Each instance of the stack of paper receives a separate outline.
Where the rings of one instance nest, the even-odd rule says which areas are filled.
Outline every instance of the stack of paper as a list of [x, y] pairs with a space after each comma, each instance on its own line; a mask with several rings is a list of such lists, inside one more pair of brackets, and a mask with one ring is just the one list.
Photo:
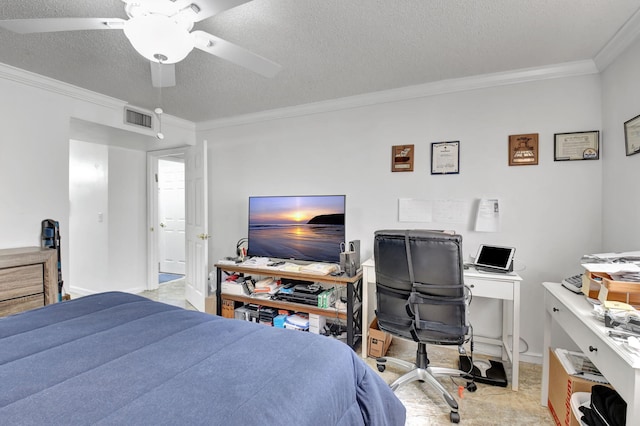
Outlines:
[[271, 262], [269, 258], [265, 257], [253, 257], [251, 258], [246, 260], [241, 264], [244, 266], [264, 266]]
[[333, 264], [325, 263], [310, 263], [312, 264], [305, 265], [300, 268], [301, 273], [302, 272], [321, 275], [326, 275], [337, 270], [337, 266]]
[[598, 272], [607, 274], [615, 281], [640, 282], [640, 252], [634, 251], [635, 252], [613, 253], [603, 253], [583, 256], [581, 263], [584, 268], [591, 272]]
[[600, 383], [608, 383], [604, 377], [588, 358], [588, 357], [581, 353], [577, 352], [572, 352], [558, 347], [554, 352], [569, 375], [580, 376], [585, 379]]
[[258, 281], [254, 284], [255, 288], [254, 293], [267, 293], [272, 295], [276, 293], [279, 287], [277, 282], [273, 277], [269, 277]]

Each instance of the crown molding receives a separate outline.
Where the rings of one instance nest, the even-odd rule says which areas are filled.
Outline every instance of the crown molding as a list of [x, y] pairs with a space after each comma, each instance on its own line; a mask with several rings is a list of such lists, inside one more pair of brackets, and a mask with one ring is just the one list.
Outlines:
[[[0, 63], [0, 78], [16, 82], [22, 84], [58, 94], [104, 107], [111, 108], [120, 111], [127, 105], [137, 110], [144, 111], [153, 116], [154, 112], [128, 103], [119, 99], [111, 97], [66, 83], [44, 76], [15, 67]], [[195, 131], [195, 123], [191, 121], [167, 114], [163, 114], [162, 118], [166, 124], [189, 131]]]
[[462, 78], [452, 79], [382, 91], [325, 101], [237, 116], [196, 123], [196, 131], [202, 131], [280, 119], [302, 116], [400, 101], [458, 92], [551, 79], [593, 74], [598, 74], [598, 69], [593, 60], [586, 60], [558, 64], [542, 67], [529, 68]]
[[47, 77], [15, 67], [0, 63], [0, 78], [13, 81], [22, 84], [62, 95], [106, 107], [115, 108], [121, 108], [128, 103], [121, 100], [114, 98], [95, 92], [84, 89]]
[[597, 67], [600, 72], [604, 71], [608, 66], [612, 64], [617, 57], [633, 43], [640, 38], [640, 9], [638, 9], [596, 55], [594, 61]]

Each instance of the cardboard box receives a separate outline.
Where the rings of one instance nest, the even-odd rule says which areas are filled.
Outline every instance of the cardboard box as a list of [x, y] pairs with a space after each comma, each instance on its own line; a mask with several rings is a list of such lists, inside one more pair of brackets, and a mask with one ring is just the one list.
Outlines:
[[216, 314], [216, 297], [214, 296], [207, 296], [205, 299], [205, 312], [211, 314]]
[[373, 319], [370, 325], [368, 333], [368, 346], [367, 355], [374, 358], [383, 357], [386, 353], [391, 343], [392, 337], [391, 335], [387, 333], [380, 330], [378, 326], [378, 322], [377, 317]]
[[221, 309], [222, 311], [221, 316], [227, 318], [235, 318], [235, 311], [236, 307], [238, 307], [242, 305], [242, 303], [231, 300], [222, 299], [222, 305]]
[[[629, 304], [635, 306], [640, 306], [640, 287], [638, 282], [618, 281], [612, 280], [610, 275], [605, 273], [586, 271], [583, 277], [583, 291], [589, 298], [598, 299], [601, 286], [607, 287], [608, 292], [606, 300], [611, 301], [617, 301]], [[586, 292], [587, 284], [589, 289], [587, 294]]]
[[571, 404], [571, 395], [575, 392], [591, 392], [591, 388], [598, 383], [575, 376], [569, 375], [551, 347], [549, 350], [549, 379], [548, 398], [547, 405], [556, 425], [561, 426], [580, 426], [580, 423], [572, 413]]

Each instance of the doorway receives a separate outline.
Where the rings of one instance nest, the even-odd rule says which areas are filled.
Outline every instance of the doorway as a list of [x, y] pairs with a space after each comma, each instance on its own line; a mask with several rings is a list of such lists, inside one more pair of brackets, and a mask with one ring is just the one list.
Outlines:
[[186, 251], [185, 228], [185, 178], [184, 159], [183, 155], [177, 155], [158, 158], [158, 177], [157, 182], [158, 198], [158, 246], [159, 268], [158, 283], [162, 284], [183, 278], [185, 274], [185, 259]]
[[186, 273], [186, 240], [184, 223], [186, 206], [186, 194], [184, 188], [185, 170], [184, 161], [187, 148], [176, 148], [167, 150], [151, 151], [147, 152], [148, 193], [147, 209], [149, 229], [147, 245], [148, 253], [147, 290], [157, 290], [160, 285], [183, 278]]
[[185, 260], [184, 291], [187, 302], [200, 311], [205, 311], [205, 299], [208, 294], [208, 252], [207, 175], [207, 140], [199, 141], [193, 146], [172, 149], [147, 152], [148, 211], [148, 218], [149, 228], [147, 246], [148, 250], [147, 289], [154, 290], [159, 288], [160, 256], [159, 232], [161, 228], [159, 219], [158, 186], [159, 181], [158, 170], [159, 160], [176, 157], [184, 160], [184, 222]]

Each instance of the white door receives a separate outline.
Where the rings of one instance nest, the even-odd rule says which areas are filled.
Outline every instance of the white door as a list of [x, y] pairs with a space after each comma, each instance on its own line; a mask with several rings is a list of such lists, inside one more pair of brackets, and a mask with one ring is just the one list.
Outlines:
[[158, 199], [159, 221], [159, 246], [160, 272], [185, 275], [185, 253], [186, 249], [185, 234], [185, 180], [184, 161], [180, 159], [160, 159], [158, 163]]
[[207, 292], [208, 264], [208, 243], [207, 180], [207, 141], [202, 141], [187, 150], [185, 157], [186, 218], [186, 244], [187, 248], [186, 261], [185, 294], [186, 300], [198, 310], [204, 311]]

